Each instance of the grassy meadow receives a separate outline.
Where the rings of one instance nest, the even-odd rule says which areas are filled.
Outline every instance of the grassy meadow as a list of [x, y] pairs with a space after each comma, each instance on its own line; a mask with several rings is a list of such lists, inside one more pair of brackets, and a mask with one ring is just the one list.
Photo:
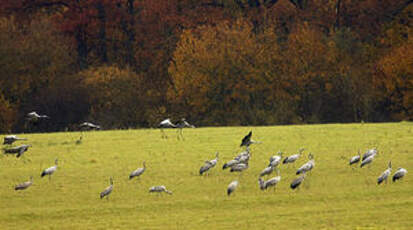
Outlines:
[[[309, 125], [262, 127], [227, 127], [184, 129], [185, 140], [177, 140], [176, 130], [166, 130], [169, 139], [162, 139], [159, 129], [152, 129], [85, 132], [81, 144], [74, 143], [81, 136], [79, 132], [18, 135], [30, 139], [13, 144], [29, 143], [33, 145], [21, 158], [0, 154], [0, 229], [249, 229], [413, 229], [413, 123], [402, 123]], [[301, 146], [305, 148], [305, 155], [293, 164], [280, 166], [281, 180], [275, 190], [261, 191], [258, 185], [258, 174], [267, 166], [269, 158], [279, 150], [285, 151], [284, 156], [295, 154]], [[254, 131], [251, 139], [263, 142], [251, 146], [252, 154], [249, 168], [241, 174], [222, 170], [222, 165], [243, 150], [239, 146], [241, 140], [250, 130]], [[295, 170], [307, 161], [308, 152], [314, 153], [315, 167], [307, 176], [299, 191], [292, 191], [289, 186], [295, 176]], [[377, 146], [379, 153], [370, 167], [350, 167], [347, 162], [359, 149], [363, 152]], [[403, 180], [378, 186], [376, 182], [378, 176], [386, 169], [389, 160], [392, 160], [393, 173], [401, 166], [409, 171]], [[215, 158], [216, 150], [221, 154], [217, 166], [211, 170], [208, 176], [199, 176], [199, 169], [205, 161]], [[39, 178], [42, 170], [53, 165], [55, 158], [59, 159], [59, 167], [50, 181], [47, 177]], [[129, 173], [142, 165], [145, 160], [147, 169], [141, 178], [128, 180]], [[99, 198], [99, 193], [107, 187], [112, 175], [114, 182], [114, 189], [108, 200]], [[25, 191], [14, 191], [14, 185], [28, 180], [31, 175], [35, 177], [33, 185]], [[154, 185], [164, 185], [174, 194], [149, 194], [148, 189]], [[229, 197], [225, 194], [229, 182], [239, 179], [239, 188]]]

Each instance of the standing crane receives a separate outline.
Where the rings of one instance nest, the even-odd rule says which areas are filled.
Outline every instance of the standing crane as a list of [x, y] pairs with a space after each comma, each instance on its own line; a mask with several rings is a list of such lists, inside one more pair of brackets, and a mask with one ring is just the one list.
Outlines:
[[178, 129], [178, 136], [177, 134], [178, 141], [181, 137], [184, 141], [183, 131], [183, 128], [195, 128], [195, 126], [188, 123], [185, 118], [181, 118], [181, 119], [176, 125], [176, 126]]
[[391, 161], [390, 161], [388, 165], [388, 168], [378, 177], [377, 182], [379, 184], [380, 184], [384, 181], [386, 181], [387, 184], [387, 180], [389, 176], [390, 175], [392, 170]]
[[171, 191], [167, 190], [165, 186], [163, 185], [159, 185], [161, 186], [154, 186], [150, 187], [149, 192], [151, 193], [156, 192], [160, 194], [162, 192], [164, 192], [170, 195], [174, 194]]
[[172, 121], [168, 118], [160, 122], [158, 126], [160, 127], [161, 132], [162, 136], [160, 137], [164, 138], [168, 138], [163, 129], [166, 128], [177, 128], [177, 126], [171, 122]]
[[144, 173], [146, 169], [145, 161], [143, 161], [143, 168], [138, 168], [132, 172], [131, 173], [129, 176], [129, 179], [131, 179], [135, 177], [138, 177]]
[[235, 181], [233, 181], [228, 185], [227, 190], [227, 195], [229, 196], [234, 192], [237, 187], [239, 183], [236, 179]]
[[308, 172], [312, 170], [315, 165], [315, 162], [312, 154], [311, 153], [308, 155], [309, 161], [307, 162], [303, 165], [297, 170], [296, 175], [300, 175], [299, 174]]
[[27, 140], [27, 138], [20, 138], [15, 135], [7, 135], [9, 136], [5, 136], [4, 139], [3, 145], [10, 145], [14, 143], [15, 141], [22, 140]]
[[42, 177], [46, 176], [47, 175], [49, 176], [49, 180], [51, 179], [51, 175], [57, 170], [58, 164], [58, 160], [56, 157], [55, 161], [55, 165], [48, 168], [42, 171], [41, 176]]
[[283, 160], [283, 164], [293, 163], [294, 162], [300, 157], [302, 153], [305, 149], [304, 148], [300, 148], [298, 153], [287, 157]]
[[392, 181], [394, 182], [398, 180], [403, 178], [405, 175], [406, 173], [407, 175], [407, 170], [403, 168], [398, 168], [398, 169], [393, 176]]
[[104, 190], [100, 193], [100, 199], [104, 198], [106, 195], [108, 201], [109, 198], [109, 194], [113, 191], [113, 180], [111, 176], [110, 178], [110, 185]]
[[215, 167], [216, 163], [217, 164], [219, 156], [219, 154], [220, 153], [216, 152], [216, 158], [212, 160], [206, 161], [205, 160], [205, 164], [201, 167], [199, 171], [200, 175], [201, 175], [206, 172], [210, 170], [211, 168]]
[[25, 182], [22, 183], [15, 186], [15, 190], [24, 190], [31, 186], [33, 183], [33, 176], [31, 176], [29, 181]]

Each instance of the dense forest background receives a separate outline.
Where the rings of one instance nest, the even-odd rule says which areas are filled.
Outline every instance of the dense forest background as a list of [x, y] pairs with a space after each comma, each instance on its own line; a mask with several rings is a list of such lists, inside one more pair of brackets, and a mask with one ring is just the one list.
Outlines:
[[197, 125], [264, 125], [306, 123], [413, 120], [413, 0], [0, 0], [0, 132], [19, 132], [25, 128], [25, 115], [33, 110], [53, 117], [45, 128], [47, 132], [68, 129], [86, 120], [98, 123], [105, 128], [151, 127], [167, 116], [176, 119], [183, 117]]

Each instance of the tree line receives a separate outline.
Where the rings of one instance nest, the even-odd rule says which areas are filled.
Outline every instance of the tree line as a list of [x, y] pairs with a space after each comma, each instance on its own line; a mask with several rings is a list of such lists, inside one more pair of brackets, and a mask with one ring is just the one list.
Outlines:
[[22, 132], [26, 126], [24, 117], [28, 112], [38, 111], [54, 118], [42, 131], [57, 131], [75, 128], [81, 122], [87, 120], [101, 124], [105, 128], [153, 127], [164, 117], [178, 118], [185, 117], [199, 126], [230, 125], [262, 125], [366, 121], [371, 122], [413, 120], [413, 0], [156, 0], [42, 0], [24, 1], [4, 0], [0, 5], [0, 132]]

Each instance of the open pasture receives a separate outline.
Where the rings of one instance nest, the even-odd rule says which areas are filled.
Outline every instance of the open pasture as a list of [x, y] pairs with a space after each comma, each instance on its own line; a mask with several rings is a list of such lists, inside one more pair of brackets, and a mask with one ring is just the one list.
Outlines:
[[[162, 139], [159, 129], [153, 129], [85, 132], [81, 144], [75, 144], [81, 133], [19, 134], [29, 140], [13, 144], [28, 143], [33, 145], [20, 159], [2, 154], [0, 158], [0, 229], [234, 229], [411, 229], [413, 225], [413, 122], [377, 124], [344, 124], [260, 127], [231, 127], [184, 129], [185, 140], [177, 140], [176, 130], [164, 130], [170, 138]], [[301, 146], [305, 148], [304, 155], [293, 164], [280, 165], [281, 180], [274, 190], [260, 191], [258, 184], [258, 174], [268, 165], [268, 159], [279, 150], [284, 151], [286, 156], [296, 153]], [[251, 156], [248, 169], [240, 174], [222, 170], [222, 165], [243, 150], [239, 147], [242, 137], [252, 129], [252, 139], [263, 143], [251, 145]], [[289, 189], [289, 185], [296, 176], [294, 171], [307, 161], [308, 152], [313, 153], [316, 167], [308, 174], [299, 191]], [[362, 153], [375, 146], [380, 152], [371, 165], [363, 168], [348, 166], [348, 160], [360, 149]], [[401, 166], [410, 172], [400, 182], [377, 185], [377, 178], [387, 167], [388, 161], [392, 159], [393, 173]], [[199, 169], [205, 161], [215, 158], [215, 151], [219, 151], [219, 161], [215, 168], [211, 169], [209, 175], [199, 176]], [[59, 161], [58, 168], [49, 181], [48, 177], [40, 178], [42, 170], [53, 165], [56, 157]], [[173, 194], [152, 194], [147, 191], [153, 185], [165, 185]], [[145, 160], [147, 169], [140, 178], [128, 179], [130, 172], [141, 166]], [[114, 188], [108, 199], [100, 199], [99, 195], [109, 184], [109, 177], [113, 177]], [[15, 185], [28, 180], [33, 174], [34, 184], [25, 191], [14, 191]], [[235, 179], [239, 180], [239, 186], [231, 196], [226, 196], [226, 189], [229, 183]]]

